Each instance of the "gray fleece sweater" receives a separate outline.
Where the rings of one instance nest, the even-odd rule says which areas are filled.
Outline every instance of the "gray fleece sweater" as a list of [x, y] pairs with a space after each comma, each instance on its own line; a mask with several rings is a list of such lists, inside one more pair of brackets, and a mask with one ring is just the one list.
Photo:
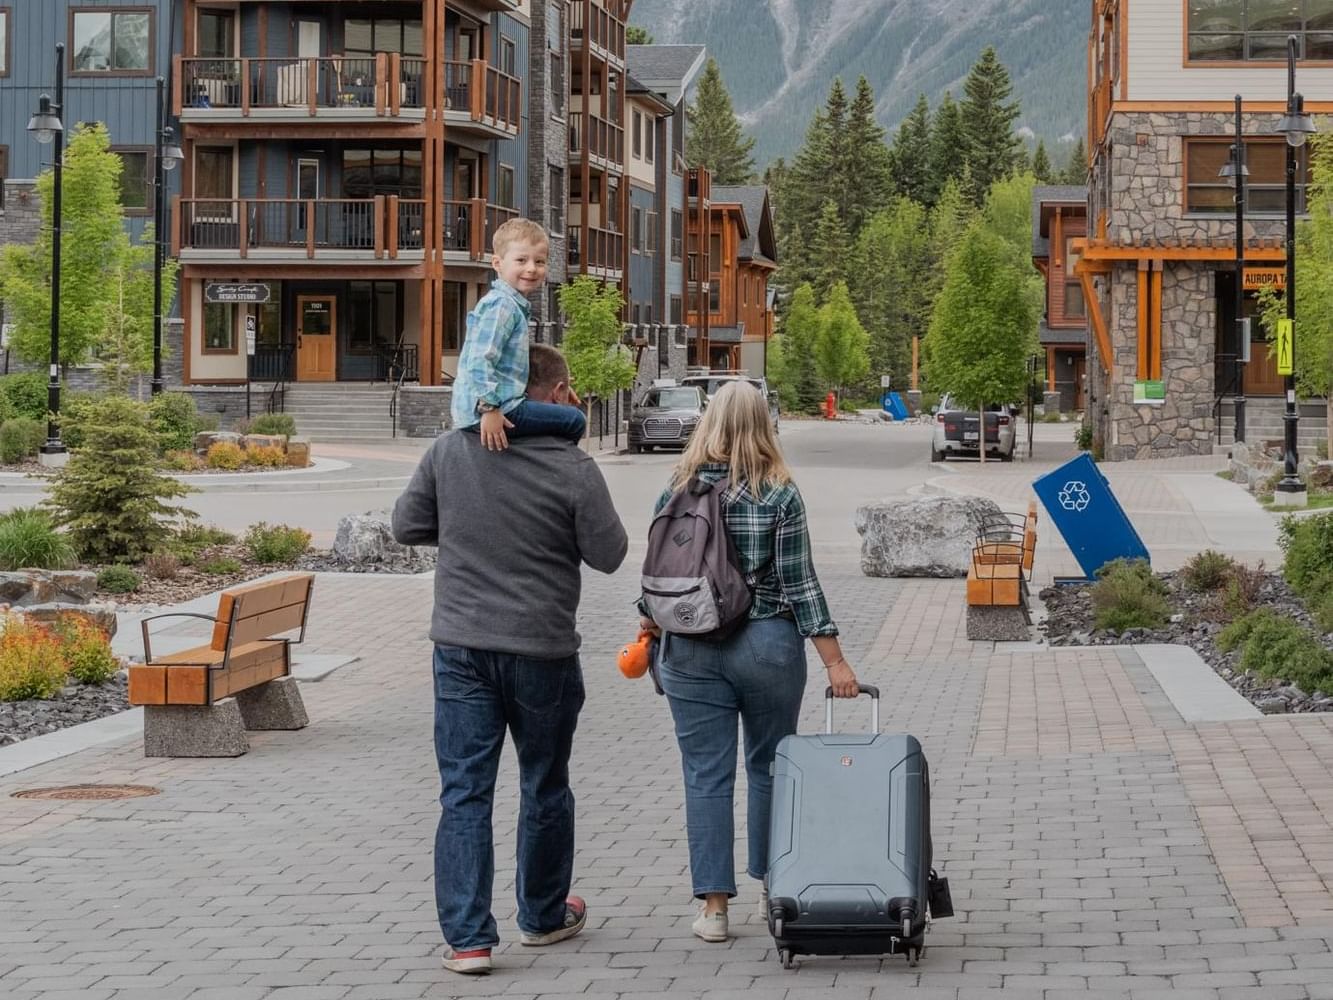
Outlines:
[[604, 479], [594, 460], [568, 441], [552, 437], [514, 438], [505, 452], [488, 452], [475, 433], [456, 431], [443, 434], [423, 457], [407, 489], [395, 505], [392, 520], [393, 536], [402, 544], [439, 544], [431, 638], [437, 643], [538, 658], [560, 658], [576, 654], [580, 641], [575, 624], [581, 591], [581, 562], [607, 574], [619, 568], [627, 552], [627, 534], [614, 508]]

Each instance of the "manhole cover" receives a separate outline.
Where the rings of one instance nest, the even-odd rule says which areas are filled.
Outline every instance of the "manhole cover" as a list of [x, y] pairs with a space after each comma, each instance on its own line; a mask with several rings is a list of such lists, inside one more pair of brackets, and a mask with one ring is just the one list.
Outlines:
[[59, 800], [105, 800], [144, 797], [159, 794], [160, 790], [151, 786], [135, 785], [117, 785], [84, 784], [23, 790], [13, 793], [13, 797], [28, 799]]

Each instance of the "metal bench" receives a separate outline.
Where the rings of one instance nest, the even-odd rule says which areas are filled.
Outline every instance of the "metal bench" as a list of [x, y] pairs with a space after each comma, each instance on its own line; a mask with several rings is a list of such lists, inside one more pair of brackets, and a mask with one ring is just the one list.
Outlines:
[[1009, 514], [994, 515], [983, 519], [973, 546], [966, 587], [968, 638], [973, 639], [1026, 639], [1031, 619], [1028, 603], [1028, 586], [1035, 558], [1037, 513], [1036, 502], [1031, 501], [1025, 516]]

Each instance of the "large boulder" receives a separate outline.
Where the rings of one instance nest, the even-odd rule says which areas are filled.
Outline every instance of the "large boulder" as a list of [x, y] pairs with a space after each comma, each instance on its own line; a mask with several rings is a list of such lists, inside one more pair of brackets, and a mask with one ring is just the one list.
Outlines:
[[946, 577], [966, 576], [970, 562], [970, 555], [984, 516], [1000, 514], [1000, 508], [991, 500], [978, 497], [942, 495], [921, 498], [885, 501], [860, 507], [856, 514], [856, 529], [862, 537], [861, 565], [864, 575], [882, 577]]
[[385, 511], [343, 516], [338, 523], [331, 553], [333, 560], [341, 567], [354, 571], [420, 572], [434, 567], [436, 550], [429, 546], [404, 546], [393, 539], [388, 515]]
[[110, 637], [115, 636], [117, 629], [116, 611], [113, 606], [102, 604], [74, 604], [55, 602], [13, 609], [28, 618], [51, 626], [69, 618], [79, 619], [102, 630]]
[[0, 603], [21, 607], [52, 602], [85, 603], [92, 597], [96, 587], [96, 574], [86, 571], [68, 571], [29, 569], [0, 573]]

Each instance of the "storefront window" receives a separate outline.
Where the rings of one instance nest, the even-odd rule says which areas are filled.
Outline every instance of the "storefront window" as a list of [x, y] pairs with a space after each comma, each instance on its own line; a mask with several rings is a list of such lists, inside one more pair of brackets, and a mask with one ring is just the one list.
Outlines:
[[203, 311], [203, 347], [206, 352], [234, 352], [236, 347], [234, 306], [229, 303], [205, 303]]
[[349, 350], [353, 353], [372, 353], [378, 346], [391, 346], [397, 342], [399, 327], [399, 283], [384, 281], [354, 281], [349, 283], [348, 300], [349, 315], [348, 338]]
[[[1230, 156], [1230, 143], [1224, 139], [1186, 140], [1187, 186], [1185, 212], [1195, 214], [1234, 214], [1234, 181], [1219, 176], [1219, 172]], [[1246, 181], [1246, 214], [1281, 215], [1285, 213], [1286, 143], [1282, 138], [1245, 140], [1246, 165], [1249, 171]], [[1297, 150], [1297, 177], [1296, 204], [1298, 213], [1305, 213], [1305, 191], [1310, 172], [1308, 150], [1304, 148]]]

